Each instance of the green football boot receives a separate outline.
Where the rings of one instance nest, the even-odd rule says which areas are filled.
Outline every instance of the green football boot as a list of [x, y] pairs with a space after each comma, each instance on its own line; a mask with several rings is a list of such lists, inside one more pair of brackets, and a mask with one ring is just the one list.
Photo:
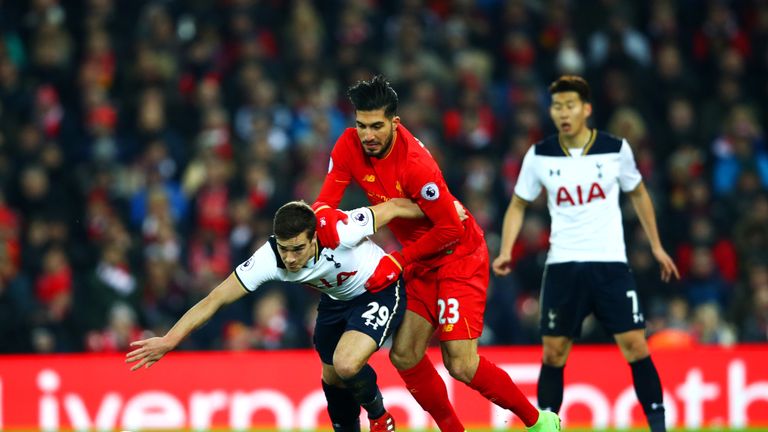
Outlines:
[[560, 422], [560, 418], [556, 413], [549, 411], [544, 411], [540, 410], [539, 412], [540, 414], [537, 422], [525, 430], [532, 432], [556, 432], [561, 430]]

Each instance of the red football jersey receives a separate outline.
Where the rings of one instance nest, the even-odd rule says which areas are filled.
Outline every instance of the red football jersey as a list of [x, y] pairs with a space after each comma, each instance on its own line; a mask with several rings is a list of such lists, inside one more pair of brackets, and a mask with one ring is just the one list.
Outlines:
[[448, 189], [439, 167], [426, 148], [401, 123], [397, 128], [394, 142], [387, 155], [381, 159], [365, 155], [356, 128], [348, 128], [338, 139], [332, 151], [329, 171], [317, 200], [337, 208], [348, 184], [352, 181], [358, 183], [365, 192], [370, 203], [377, 204], [396, 197], [408, 198], [417, 203], [426, 217], [418, 219], [394, 219], [388, 226], [404, 248], [401, 252], [406, 260], [431, 267], [436, 267], [464, 256], [481, 247], [485, 247], [482, 231], [471, 215], [464, 221], [460, 221], [454, 206], [454, 197]]

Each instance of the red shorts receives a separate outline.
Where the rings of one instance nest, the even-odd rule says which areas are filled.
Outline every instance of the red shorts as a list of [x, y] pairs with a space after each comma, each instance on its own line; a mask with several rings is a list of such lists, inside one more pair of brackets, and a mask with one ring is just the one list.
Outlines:
[[407, 309], [423, 317], [436, 327], [441, 341], [474, 339], [480, 337], [483, 327], [483, 320], [490, 274], [488, 251], [484, 244], [471, 254], [436, 268], [426, 269], [417, 264], [407, 267], [404, 274], [407, 296]]

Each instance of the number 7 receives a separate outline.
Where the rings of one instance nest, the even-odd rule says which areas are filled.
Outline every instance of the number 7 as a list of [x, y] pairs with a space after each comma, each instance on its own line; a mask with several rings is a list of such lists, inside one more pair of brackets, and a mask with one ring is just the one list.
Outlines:
[[626, 292], [626, 296], [632, 299], [632, 309], [633, 309], [632, 313], [634, 314], [638, 313], [638, 308], [639, 310], [638, 303], [638, 299], [637, 294], [635, 290], [630, 290]]

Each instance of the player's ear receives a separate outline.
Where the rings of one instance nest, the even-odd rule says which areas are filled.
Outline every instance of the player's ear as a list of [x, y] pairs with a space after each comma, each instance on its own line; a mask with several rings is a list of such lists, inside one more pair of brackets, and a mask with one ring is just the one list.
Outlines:
[[392, 123], [395, 128], [400, 124], [400, 117], [396, 115], [392, 119]]
[[590, 117], [592, 113], [592, 104], [588, 102], [585, 102], [584, 105], [584, 109], [585, 115], [586, 117]]

